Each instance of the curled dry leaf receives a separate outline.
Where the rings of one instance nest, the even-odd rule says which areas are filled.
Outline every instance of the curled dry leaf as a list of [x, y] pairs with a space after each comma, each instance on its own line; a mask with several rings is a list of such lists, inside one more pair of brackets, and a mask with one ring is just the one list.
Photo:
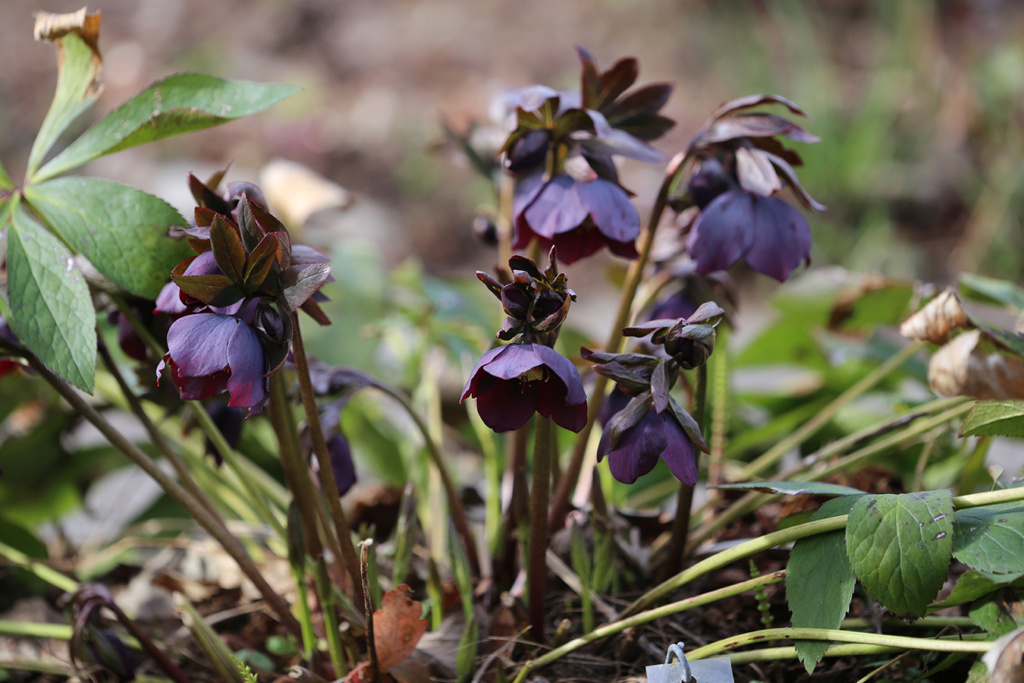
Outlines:
[[284, 159], [274, 159], [260, 171], [260, 184], [269, 203], [285, 220], [291, 226], [302, 226], [311, 215], [325, 209], [346, 208], [351, 202], [351, 196], [344, 188], [316, 173], [302, 164]]
[[900, 327], [900, 334], [906, 338], [943, 345], [954, 330], [973, 326], [963, 307], [960, 298], [953, 290], [947, 289], [932, 300], [922, 309], [905, 320]]
[[989, 353], [977, 350], [983, 334], [981, 330], [971, 330], [958, 336], [936, 352], [930, 360], [928, 374], [931, 387], [937, 394], [948, 397], [962, 395], [982, 399], [1024, 399], [1024, 361], [995, 351]]
[[[383, 672], [394, 667], [401, 667], [412, 654], [428, 627], [428, 621], [422, 618], [422, 604], [410, 598], [405, 594], [411, 590], [407, 585], [403, 584], [394, 589], [386, 592], [383, 597], [381, 608], [374, 612], [373, 617], [374, 641], [379, 669]], [[345, 683], [366, 683], [374, 680], [371, 662], [366, 661], [361, 664], [348, 675]], [[421, 680], [416, 674], [403, 669], [392, 673], [397, 680]]]

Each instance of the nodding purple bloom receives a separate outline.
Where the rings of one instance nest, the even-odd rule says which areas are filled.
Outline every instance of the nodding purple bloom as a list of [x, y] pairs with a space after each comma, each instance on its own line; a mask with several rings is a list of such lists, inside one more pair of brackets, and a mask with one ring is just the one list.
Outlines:
[[598, 446], [598, 461], [608, 456], [610, 473], [620, 482], [632, 484], [641, 476], [653, 470], [659, 458], [663, 459], [674, 475], [683, 483], [692, 486], [698, 481], [694, 445], [670, 410], [659, 413], [650, 408], [637, 423], [622, 433], [615, 448], [610, 445], [610, 431], [605, 431]]
[[555, 245], [560, 260], [569, 264], [594, 253], [606, 246], [612, 253], [631, 260], [638, 256], [634, 243], [640, 228], [639, 215], [625, 191], [613, 181], [598, 177], [589, 181], [578, 180], [563, 173], [545, 182], [539, 175], [520, 182], [514, 202], [513, 210], [516, 235], [513, 248], [524, 248], [535, 238], [545, 251]]
[[750, 267], [781, 282], [799, 265], [810, 261], [811, 235], [808, 223], [799, 211], [775, 196], [763, 196], [740, 189], [734, 189], [719, 195], [703, 209], [695, 221], [687, 242], [687, 248], [696, 262], [697, 272], [703, 275], [716, 271], [728, 269], [741, 258], [745, 258]]
[[187, 400], [203, 399], [226, 392], [230, 394], [229, 406], [249, 409], [251, 415], [260, 413], [268, 397], [267, 357], [258, 332], [250, 324], [256, 313], [256, 301], [252, 300], [242, 310], [241, 315], [226, 315], [211, 311], [194, 313], [181, 317], [172, 324], [167, 335], [168, 353], [158, 369], [158, 373], [166, 366], [171, 369], [171, 377], [180, 390], [181, 398]]
[[[340, 433], [336, 433], [328, 439], [326, 443], [336, 486], [340, 495], [344, 495], [357, 482], [357, 476], [349, 444], [345, 436]], [[314, 456], [309, 462], [314, 472], [319, 472], [319, 463]]]
[[585, 426], [587, 415], [586, 395], [577, 369], [570, 361], [552, 349], [539, 344], [525, 343], [498, 347], [486, 353], [474, 369], [462, 396], [462, 401], [470, 396], [477, 397], [477, 408], [483, 422], [495, 432], [512, 431], [524, 426], [535, 412], [554, 421], [559, 426], [577, 433]]

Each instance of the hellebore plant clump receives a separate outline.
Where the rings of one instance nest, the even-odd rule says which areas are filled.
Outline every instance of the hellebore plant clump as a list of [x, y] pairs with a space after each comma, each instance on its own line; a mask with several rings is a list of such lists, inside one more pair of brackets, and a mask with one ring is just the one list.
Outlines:
[[[447, 318], [429, 292], [442, 289], [468, 311], [474, 304], [452, 284], [408, 282], [406, 316], [379, 321], [382, 338], [401, 337], [404, 353], [390, 356], [415, 385], [397, 388], [368, 372], [322, 362], [307, 355], [302, 322], [328, 326], [338, 310], [320, 290], [333, 281], [331, 259], [293, 239], [258, 187], [216, 175], [186, 179], [197, 206], [188, 220], [157, 197], [108, 181], [63, 175], [105, 154], [256, 113], [293, 93], [294, 88], [188, 75], [166, 78], [99, 120], [60, 152], [54, 144], [97, 97], [99, 17], [82, 13], [40, 17], [36, 37], [56, 44], [60, 72], [55, 100], [37, 137], [21, 187], [0, 167], [0, 214], [5, 250], [0, 309], [0, 380], [24, 388], [0, 402], [6, 417], [31, 396], [62, 421], [55, 434], [84, 419], [139, 468], [235, 563], [263, 602], [266, 638], [232, 651], [179, 578], [165, 578], [192, 639], [171, 641], [119, 606], [119, 597], [78, 567], [62, 574], [21, 545], [34, 531], [0, 517], [0, 558], [59, 590], [69, 616], [70, 674], [102, 670], [113, 681], [156, 667], [172, 680], [268, 680], [290, 670], [290, 680], [524, 680], [546, 666], [546, 680], [580, 676], [566, 656], [585, 647], [594, 656], [594, 679], [631, 678], [670, 647], [699, 681], [755, 680], [747, 665], [797, 658], [808, 672], [865, 655], [872, 670], [888, 652], [937, 669], [959, 667], [1005, 669], [1021, 637], [1020, 595], [1024, 564], [1024, 488], [982, 468], [991, 435], [1024, 433], [1024, 336], [975, 321], [952, 290], [935, 299], [902, 328], [912, 343], [894, 349], [862, 334], [916, 308], [923, 290], [896, 282], [837, 297], [822, 335], [842, 333], [861, 364], [854, 375], [822, 356], [805, 305], [788, 305], [779, 324], [737, 357], [720, 338], [745, 317], [736, 303], [737, 263], [783, 283], [811, 261], [811, 227], [800, 209], [823, 210], [796, 177], [802, 158], [786, 145], [819, 140], [787, 117], [805, 114], [782, 96], [754, 95], [723, 104], [671, 159], [653, 145], [675, 124], [661, 113], [673, 91], [668, 83], [636, 87], [638, 62], [626, 57], [604, 72], [582, 48], [580, 90], [566, 93], [537, 85], [506, 94], [501, 148], [485, 150], [470, 136], [447, 130], [449, 140], [494, 186], [498, 271], [475, 273], [505, 314], [491, 349], [481, 343], [491, 332], [469, 318]], [[763, 344], [776, 363], [810, 357], [827, 379], [810, 395], [756, 402], [730, 391], [730, 378]], [[619, 272], [622, 294], [606, 340], [581, 343], [569, 312], [578, 296], [562, 268], [583, 261]], [[619, 176], [619, 158], [667, 166], [645, 222]], [[877, 486], [857, 474], [869, 458], [912, 452], [906, 488]], [[392, 515], [379, 500], [344, 505], [341, 497], [358, 484], [357, 466], [396, 483]], [[940, 345], [928, 373], [939, 400], [904, 397], [896, 387], [921, 380], [911, 361], [926, 343]], [[881, 386], [892, 411], [854, 427], [835, 417]], [[953, 476], [925, 489], [927, 463], [968, 453], [949, 426], [980, 438]], [[1024, 294], [1011, 285], [965, 278], [964, 292], [1018, 308]], [[747, 600], [761, 623], [718, 618], [723, 600]], [[113, 414], [129, 413], [146, 434], [145, 450], [112, 425]], [[426, 631], [459, 641], [456, 655], [427, 655]], [[870, 308], [879, 291], [902, 306], [887, 317]], [[462, 395], [447, 395], [440, 378], [459, 367]], [[632, 506], [663, 505], [643, 532]], [[290, 582], [265, 571], [272, 557], [284, 558]], [[0, 633], [30, 636], [29, 626], [0, 620]], [[726, 527], [742, 539], [723, 548], [712, 541]], [[676, 632], [696, 633], [701, 643], [673, 645]], [[803, 457], [787, 470], [778, 463], [796, 449]], [[938, 593], [951, 574], [958, 582], [950, 595]], [[3, 465], [22, 471], [0, 443]], [[64, 401], [38, 397], [44, 384]], [[737, 649], [779, 640], [785, 647]], [[797, 672], [776, 667], [779, 680]]]

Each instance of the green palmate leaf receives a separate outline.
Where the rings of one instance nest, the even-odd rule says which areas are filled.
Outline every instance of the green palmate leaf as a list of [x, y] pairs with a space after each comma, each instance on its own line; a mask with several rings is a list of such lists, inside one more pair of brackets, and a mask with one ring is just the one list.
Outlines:
[[960, 430], [960, 436], [1009, 436], [1020, 437], [1024, 436], [1024, 400], [992, 400], [977, 402], [965, 418]]
[[[846, 551], [844, 532], [839, 530], [798, 540], [795, 544], [787, 567], [786, 593], [794, 627], [837, 629], [848, 611], [856, 581], [856, 577]], [[799, 658], [810, 674], [823, 656], [830, 642], [798, 640], [794, 642]], [[854, 496], [845, 496], [827, 502], [810, 518], [815, 521], [849, 513], [858, 498]]]
[[953, 508], [951, 490], [941, 490], [897, 495], [893, 494], [862, 496], [851, 510], [846, 533], [847, 549], [857, 576], [871, 595], [897, 617], [914, 618], [923, 615], [945, 580], [951, 557], [953, 538]]
[[139, 296], [155, 299], [168, 279], [170, 271], [179, 261], [192, 253], [186, 242], [168, 237], [168, 230], [171, 225], [185, 226], [187, 222], [174, 208], [162, 200], [139, 190], [110, 181], [92, 178], [68, 177], [26, 187], [25, 194], [33, 209], [76, 250], [86, 256], [97, 270], [124, 289]]
[[766, 493], [779, 493], [789, 495], [823, 495], [836, 496], [859, 495], [865, 493], [855, 488], [823, 482], [802, 481], [765, 481], [761, 482], [746, 482], [720, 485], [716, 488], [732, 490], [753, 490]]
[[51, 37], [57, 45], [59, 75], [54, 99], [31, 149], [28, 165], [28, 177], [32, 176], [59, 137], [75, 119], [93, 104], [99, 93], [97, 81], [101, 66], [101, 60], [95, 46], [98, 35], [99, 16], [87, 17], [83, 13], [82, 18], [84, 26], [81, 33], [74, 31]]
[[990, 575], [1009, 575], [1011, 579], [1024, 573], [1024, 502], [1011, 502], [958, 511], [954, 516], [953, 556], [972, 568]]
[[34, 180], [43, 180], [64, 173], [98, 157], [142, 144], [184, 133], [208, 128], [263, 110], [297, 91], [295, 86], [223, 80], [215, 77], [195, 74], [180, 74], [159, 81], [103, 118], [39, 171]]
[[83, 276], [72, 264], [70, 251], [52, 235], [30, 218], [24, 210], [16, 205], [7, 231], [8, 293], [13, 325], [20, 339], [40, 360], [65, 380], [86, 392], [93, 390], [97, 338], [95, 329], [96, 319], [88, 289]]

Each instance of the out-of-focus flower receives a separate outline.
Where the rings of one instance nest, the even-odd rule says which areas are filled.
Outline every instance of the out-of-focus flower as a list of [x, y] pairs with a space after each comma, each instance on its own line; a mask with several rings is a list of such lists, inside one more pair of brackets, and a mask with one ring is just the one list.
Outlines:
[[697, 273], [704, 274], [727, 269], [744, 257], [750, 268], [784, 282], [795, 268], [810, 261], [811, 237], [810, 227], [800, 212], [778, 197], [760, 195], [742, 190], [732, 190], [716, 197], [699, 215], [693, 225], [687, 244], [690, 253], [697, 263]]
[[625, 430], [619, 437], [616, 444], [612, 445], [612, 430], [605, 430], [598, 447], [598, 461], [607, 456], [610, 471], [618, 481], [631, 485], [641, 476], [650, 472], [655, 466], [659, 458], [663, 459], [677, 479], [691, 487], [698, 481], [694, 445], [671, 411], [666, 410], [660, 413], [651, 408], [632, 426]]
[[[335, 482], [340, 495], [344, 495], [355, 483], [357, 479], [356, 472], [349, 443], [343, 434], [339, 432], [330, 437], [327, 441], [327, 447]], [[319, 467], [315, 458], [310, 461], [314, 471], [318, 471]]]
[[512, 431], [525, 425], [535, 412], [564, 428], [578, 433], [585, 426], [587, 414], [586, 397], [579, 374], [572, 362], [550, 348], [539, 344], [526, 343], [501, 346], [486, 353], [474, 369], [462, 395], [462, 401], [471, 396], [477, 397], [477, 408], [483, 422], [495, 432]]
[[624, 190], [614, 182], [599, 177], [583, 182], [563, 173], [545, 182], [536, 176], [521, 182], [513, 204], [513, 212], [516, 235], [513, 247], [518, 249], [526, 246], [534, 239], [545, 249], [555, 246], [561, 259], [569, 264], [594, 253], [606, 246], [614, 254], [631, 259], [637, 256], [634, 241], [639, 234], [640, 222], [638, 213]]
[[781, 104], [797, 115], [804, 115], [803, 111], [784, 98], [770, 95], [756, 95], [735, 100], [720, 107], [689, 143], [686, 154], [693, 160], [685, 191], [671, 198], [671, 205], [684, 216], [690, 229], [686, 245], [700, 275], [727, 269], [742, 258], [754, 269], [783, 282], [797, 266], [810, 260], [811, 239], [810, 228], [801, 214], [776, 195], [788, 187], [807, 208], [825, 210], [802, 187], [794, 169], [803, 163], [801, 157], [783, 145], [778, 138], [807, 143], [817, 142], [818, 138], [784, 117], [762, 112], [748, 112], [751, 108], [767, 104]]
[[[223, 403], [213, 403], [208, 409], [210, 417], [224, 438], [225, 442], [232, 448], [236, 447], [239, 441], [243, 424], [243, 412], [239, 409]], [[223, 463], [222, 457], [207, 436], [205, 443], [206, 454], [213, 457], [217, 466], [220, 467]]]

